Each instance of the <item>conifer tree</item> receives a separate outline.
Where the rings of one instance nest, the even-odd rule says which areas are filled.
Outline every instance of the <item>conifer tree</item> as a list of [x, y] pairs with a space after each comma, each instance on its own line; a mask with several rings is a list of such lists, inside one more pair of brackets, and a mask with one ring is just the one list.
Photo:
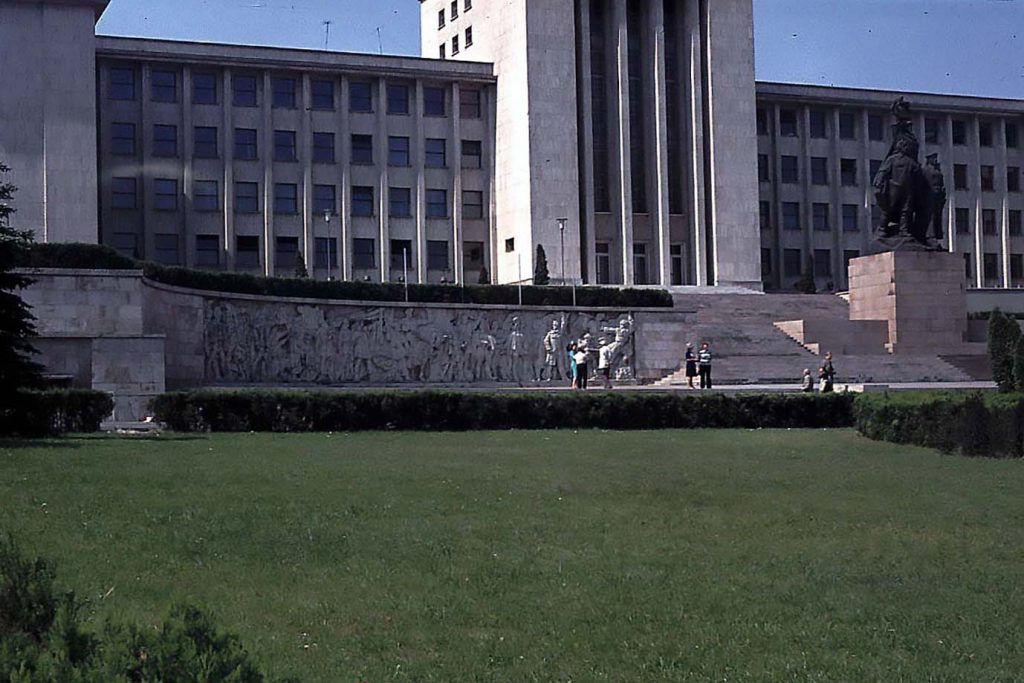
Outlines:
[[35, 335], [34, 316], [18, 292], [31, 284], [32, 280], [24, 275], [13, 271], [17, 266], [27, 261], [26, 255], [32, 240], [30, 232], [16, 230], [10, 227], [10, 218], [15, 211], [12, 202], [16, 188], [6, 180], [5, 175], [10, 169], [0, 162], [0, 393], [12, 393], [15, 388], [37, 386], [41, 381], [42, 366], [31, 360], [31, 355], [37, 353], [28, 340]]
[[550, 284], [550, 278], [547, 263], [546, 253], [542, 245], [538, 244], [536, 252], [535, 267], [533, 283], [536, 285], [546, 285]]

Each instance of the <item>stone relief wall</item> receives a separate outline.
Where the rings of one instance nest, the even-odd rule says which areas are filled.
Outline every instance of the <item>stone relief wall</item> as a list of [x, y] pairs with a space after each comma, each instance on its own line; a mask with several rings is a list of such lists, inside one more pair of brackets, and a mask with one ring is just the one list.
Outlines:
[[209, 298], [204, 305], [205, 382], [210, 383], [387, 383], [502, 383], [527, 384], [542, 381], [565, 381], [569, 375], [568, 342], [581, 340], [587, 347], [590, 373], [596, 373], [601, 348], [611, 361], [613, 376], [621, 381], [633, 379], [637, 360], [633, 318], [630, 314], [493, 309], [459, 309], [427, 306], [393, 307], [323, 306]]

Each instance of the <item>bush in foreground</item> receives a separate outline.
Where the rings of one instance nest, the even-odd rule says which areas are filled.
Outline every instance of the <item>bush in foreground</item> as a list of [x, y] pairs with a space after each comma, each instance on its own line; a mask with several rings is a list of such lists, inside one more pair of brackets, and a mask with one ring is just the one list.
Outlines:
[[261, 683], [265, 679], [235, 635], [222, 632], [202, 610], [189, 606], [176, 607], [158, 628], [109, 623], [97, 634], [87, 630], [83, 607], [72, 592], [62, 592], [56, 587], [54, 570], [44, 559], [27, 559], [9, 537], [0, 536], [0, 680], [22, 683], [48, 682], [115, 683], [134, 681], [231, 681], [235, 683]]
[[14, 435], [28, 437], [50, 436], [68, 433], [86, 433], [98, 431], [102, 420], [111, 414], [114, 406], [112, 397], [104, 392], [81, 389], [63, 389], [42, 391], [22, 390], [14, 393], [13, 400], [0, 403], [0, 435]]
[[1007, 393], [1015, 389], [1014, 359], [1017, 342], [1021, 335], [1020, 328], [1015, 320], [1005, 315], [998, 308], [993, 310], [989, 318], [988, 333], [988, 349], [992, 367], [993, 377], [1000, 390]]
[[1021, 457], [1024, 452], [1024, 395], [936, 392], [923, 393], [915, 392], [902, 394], [861, 395], [854, 404], [855, 427], [863, 434], [872, 439], [923, 446], [968, 456], [1007, 457]]
[[852, 425], [852, 394], [689, 394], [642, 392], [545, 393], [495, 393], [444, 391], [355, 392], [256, 390], [199, 390], [163, 394], [152, 402], [156, 417], [176, 431], [254, 431], [281, 432], [395, 430], [476, 430], [598, 428], [606, 429], [843, 427]]

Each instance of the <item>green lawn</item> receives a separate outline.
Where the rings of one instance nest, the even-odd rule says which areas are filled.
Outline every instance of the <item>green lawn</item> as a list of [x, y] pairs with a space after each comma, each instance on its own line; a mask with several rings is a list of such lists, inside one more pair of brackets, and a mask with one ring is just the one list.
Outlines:
[[867, 441], [851, 431], [724, 431], [396, 433], [176, 436], [148, 439], [83, 438], [26, 445], [0, 441], [0, 529], [11, 530], [27, 549], [56, 560], [60, 582], [90, 599], [92, 612], [152, 622], [179, 600], [208, 605], [221, 625], [238, 633], [269, 671], [311, 681], [985, 681], [1020, 681], [1024, 671], [1024, 462], [958, 459], [920, 449]]

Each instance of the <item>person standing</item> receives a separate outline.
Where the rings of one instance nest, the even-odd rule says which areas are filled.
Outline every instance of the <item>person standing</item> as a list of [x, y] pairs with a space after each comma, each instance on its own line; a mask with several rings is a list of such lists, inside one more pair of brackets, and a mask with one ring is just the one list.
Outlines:
[[574, 356], [576, 362], [577, 376], [577, 389], [586, 390], [588, 385], [588, 353], [586, 343], [580, 343], [577, 346]]
[[831, 352], [826, 352], [824, 359], [819, 370], [820, 391], [823, 393], [833, 393], [834, 387], [835, 369], [832, 360], [833, 357]]
[[684, 359], [685, 365], [685, 375], [687, 379], [687, 384], [689, 389], [694, 389], [694, 378], [698, 376], [697, 367], [697, 357], [691, 342], [687, 342]]
[[605, 389], [612, 389], [612, 383], [610, 378], [613, 352], [614, 348], [612, 344], [607, 343], [606, 339], [602, 338], [599, 340], [598, 359], [598, 370]]
[[801, 387], [801, 391], [805, 393], [813, 392], [814, 385], [810, 369], [806, 367], [803, 371], [802, 382]]
[[703, 342], [697, 356], [698, 369], [700, 380], [700, 389], [712, 389], [711, 371], [712, 365], [712, 355], [708, 342]]
[[569, 359], [571, 383], [571, 389], [578, 389], [578, 370], [575, 356], [577, 349], [577, 345], [575, 341], [570, 341], [566, 347], [566, 352]]

